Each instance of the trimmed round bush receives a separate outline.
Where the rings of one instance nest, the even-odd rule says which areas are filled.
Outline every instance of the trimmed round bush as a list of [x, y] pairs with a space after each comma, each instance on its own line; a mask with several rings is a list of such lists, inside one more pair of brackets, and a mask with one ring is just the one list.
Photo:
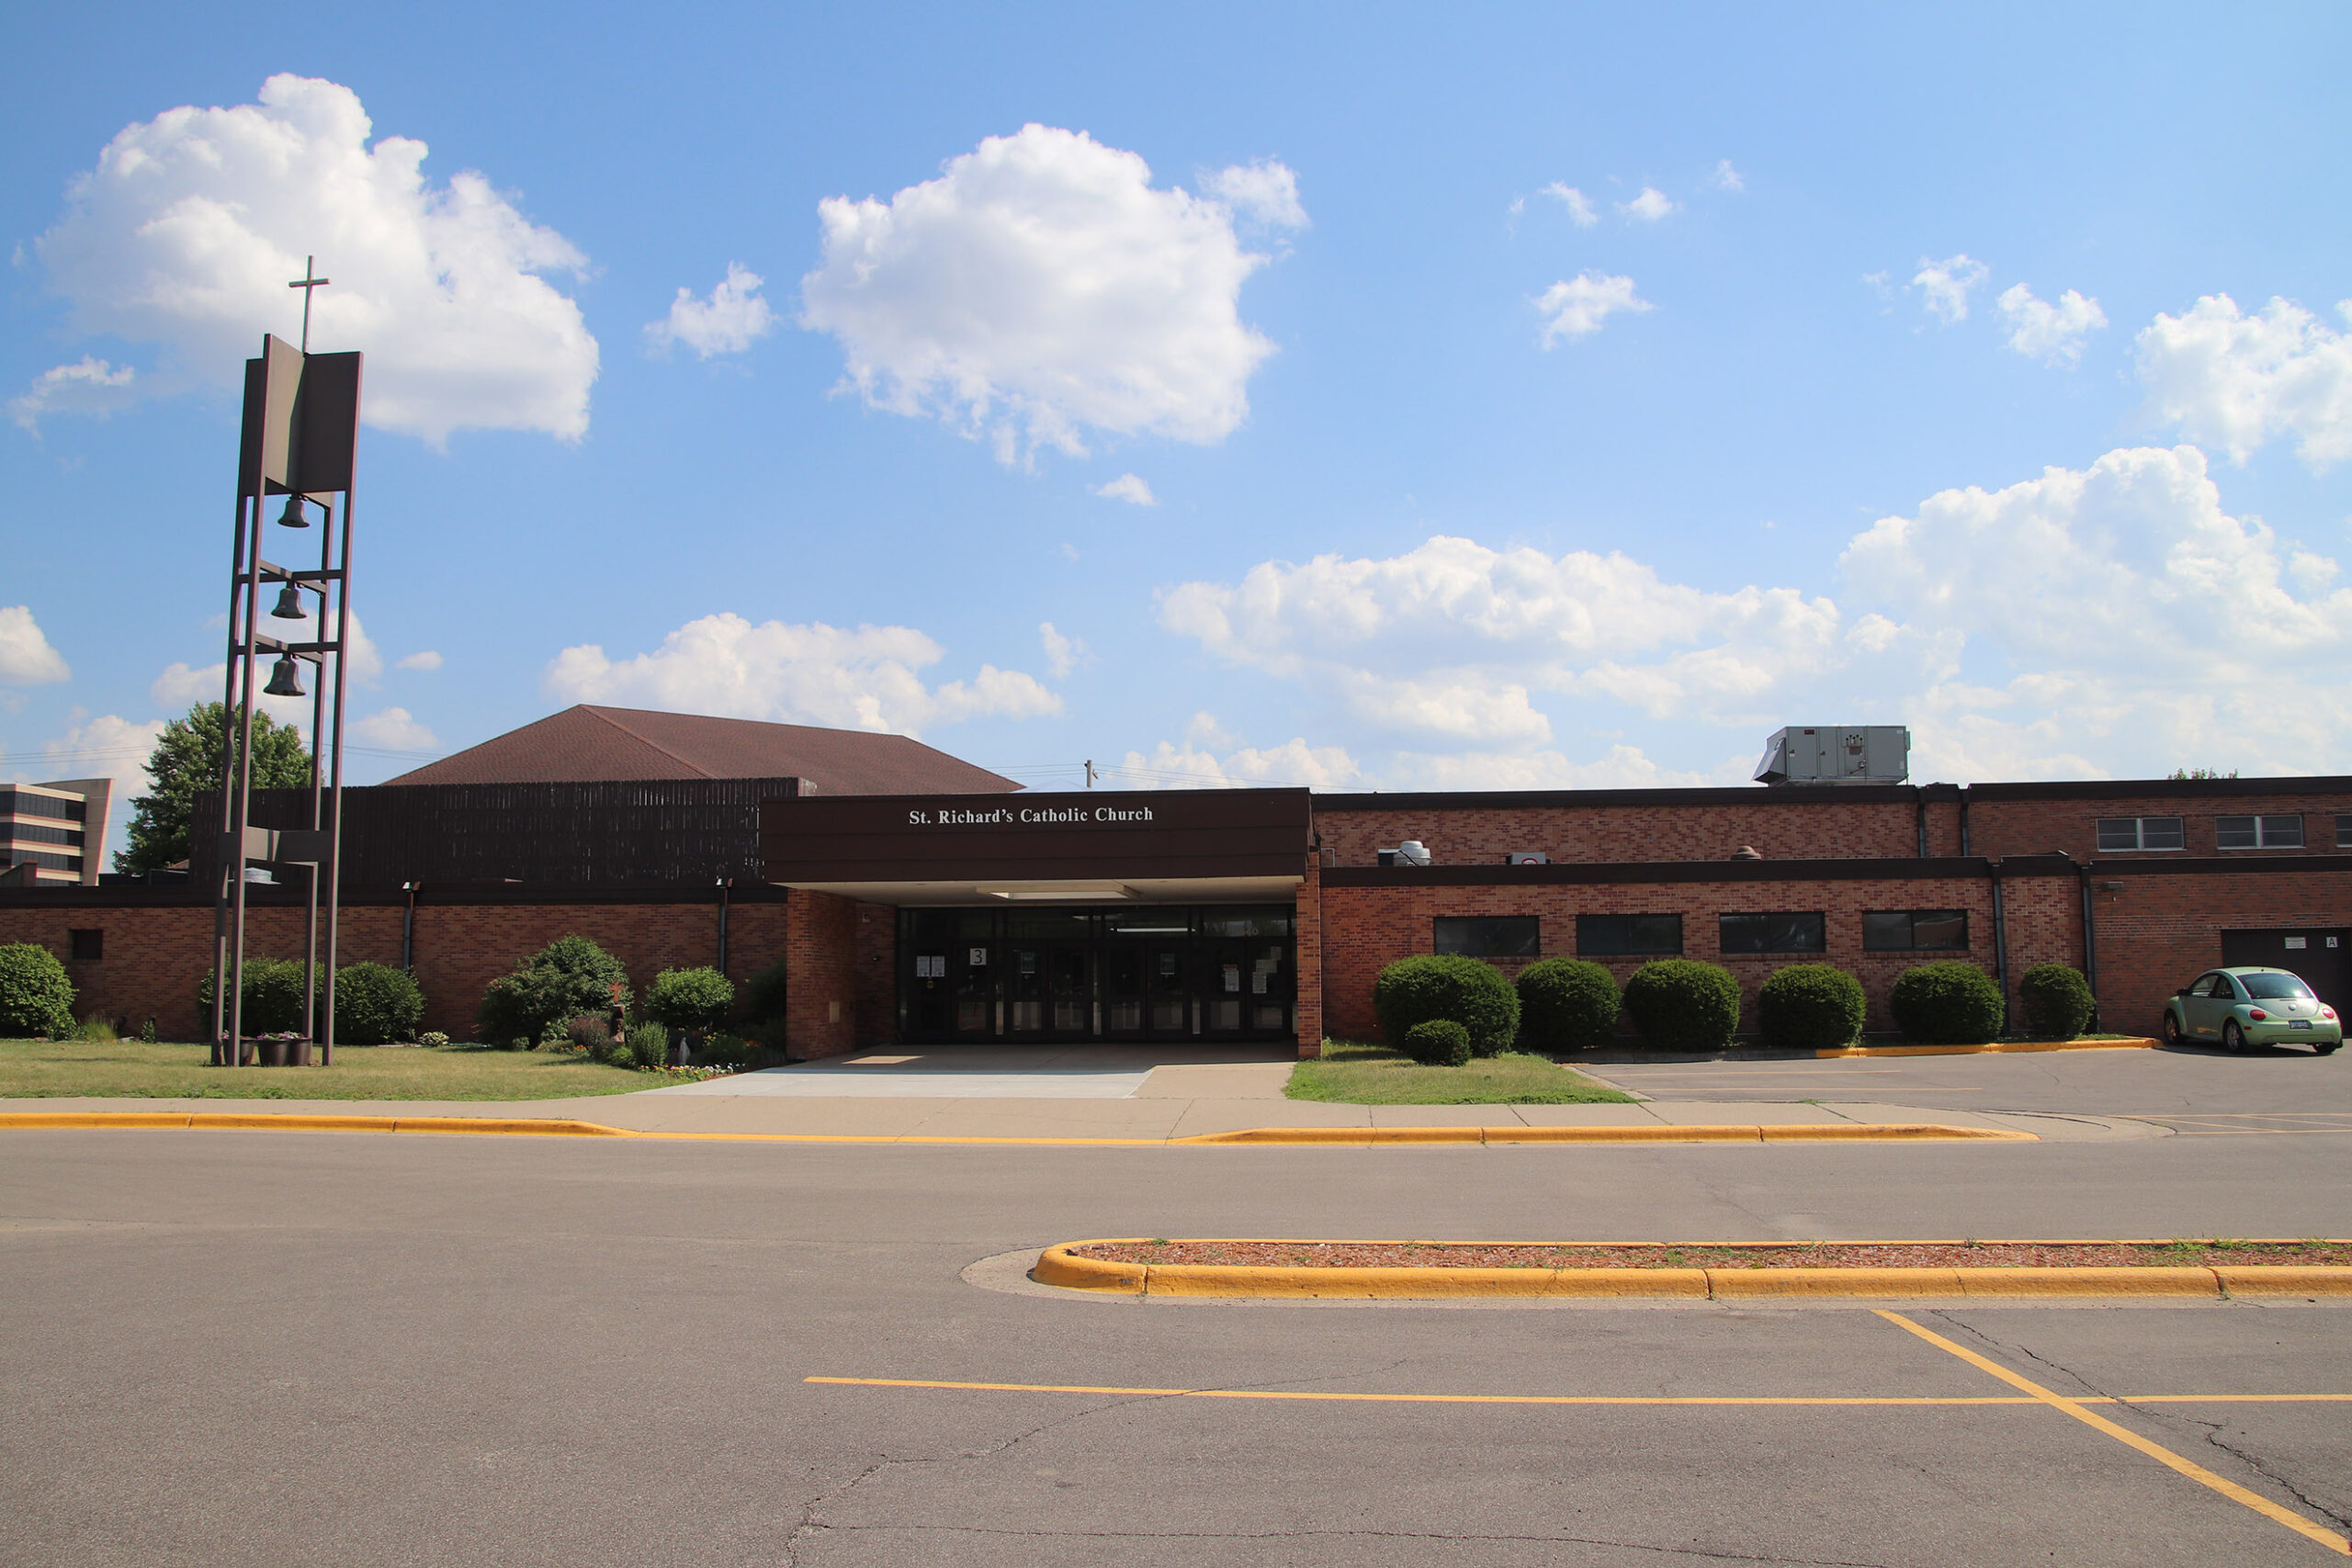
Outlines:
[[[244, 1036], [298, 1032], [303, 1021], [303, 964], [300, 960], [249, 956], [244, 959], [241, 1026]], [[209, 1029], [213, 998], [213, 976], [209, 971], [198, 980], [198, 1014], [204, 1028]], [[322, 965], [317, 976], [322, 991]], [[229, 1026], [224, 1013], [221, 1028]]]
[[2018, 979], [2019, 1002], [2029, 1034], [2037, 1039], [2072, 1039], [2081, 1034], [2092, 1020], [2097, 1003], [2083, 975], [2068, 965], [2052, 963], [2029, 967]]
[[780, 959], [755, 974], [746, 982], [744, 991], [747, 1015], [754, 1020], [773, 1021], [780, 1025], [786, 1016], [787, 983], [786, 962]]
[[1592, 1049], [1605, 1043], [1612, 1034], [1623, 1005], [1619, 987], [1611, 973], [1600, 964], [1565, 958], [1537, 960], [1521, 971], [1516, 982], [1524, 1043], [1536, 1050], [1556, 1054]]
[[74, 1027], [73, 1010], [76, 992], [62, 964], [48, 949], [32, 943], [0, 944], [0, 1036], [45, 1035], [60, 1039]]
[[493, 1047], [535, 1049], [542, 1043], [562, 1039], [569, 1019], [585, 1013], [608, 1011], [613, 1004], [612, 986], [618, 984], [623, 1007], [630, 1000], [623, 964], [587, 938], [569, 934], [526, 960], [519, 961], [514, 970], [491, 983], [477, 1010], [477, 1039]]
[[1384, 1040], [1398, 1047], [1414, 1024], [1442, 1018], [1464, 1025], [1469, 1033], [1473, 1056], [1491, 1056], [1510, 1047], [1517, 1032], [1520, 1008], [1517, 994], [1497, 969], [1481, 960], [1457, 955], [1421, 955], [1396, 961], [1383, 968], [1374, 985], [1374, 1007]]
[[1459, 1066], [1472, 1059], [1471, 1036], [1466, 1027], [1451, 1020], [1434, 1019], [1417, 1023], [1407, 1031], [1400, 1046], [1405, 1055], [1423, 1066]]
[[659, 973], [644, 997], [642, 1008], [648, 1017], [670, 1027], [700, 1033], [719, 1027], [732, 1010], [735, 994], [733, 986], [721, 972], [708, 966], [686, 969], [667, 969]]
[[1783, 968], [1770, 976], [1760, 987], [1757, 1009], [1758, 1026], [1768, 1045], [1793, 1049], [1834, 1049], [1850, 1044], [1860, 1034], [1866, 1014], [1866, 998], [1860, 983], [1854, 976], [1827, 964], [1802, 964]]
[[373, 963], [360, 963], [338, 968], [335, 978], [335, 1032], [338, 1043], [358, 1046], [376, 1045], [412, 1040], [424, 1012], [425, 998], [413, 976], [401, 969]]
[[1701, 1051], [1720, 1049], [1728, 1044], [1737, 1026], [1740, 1009], [1739, 985], [1728, 971], [1713, 964], [1686, 959], [1664, 959], [1646, 964], [1628, 978], [1623, 989], [1623, 1004], [1645, 1044], [1659, 1050]]
[[2001, 989], [1983, 970], [1964, 961], [1943, 961], [1913, 967], [1896, 979], [1889, 998], [1896, 1021], [1905, 1037], [1919, 1043], [1981, 1043], [1999, 1038], [2006, 1011]]

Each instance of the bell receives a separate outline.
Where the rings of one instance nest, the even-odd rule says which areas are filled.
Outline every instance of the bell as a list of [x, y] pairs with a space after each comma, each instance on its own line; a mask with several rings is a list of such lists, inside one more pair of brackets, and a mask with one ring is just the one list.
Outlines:
[[288, 495], [284, 509], [277, 521], [280, 525], [291, 528], [307, 528], [310, 525], [303, 504], [304, 497], [297, 493]]
[[273, 618], [294, 620], [307, 619], [307, 613], [299, 589], [293, 582], [288, 581], [283, 585], [278, 602], [270, 614]]
[[307, 694], [300, 682], [296, 660], [291, 655], [284, 655], [277, 661], [271, 677], [264, 689], [266, 695], [301, 698]]

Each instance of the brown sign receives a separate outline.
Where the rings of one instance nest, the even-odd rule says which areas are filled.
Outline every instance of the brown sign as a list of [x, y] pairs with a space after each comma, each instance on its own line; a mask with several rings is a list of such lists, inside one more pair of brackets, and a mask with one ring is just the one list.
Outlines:
[[1149, 792], [817, 797], [766, 800], [761, 807], [761, 837], [767, 880], [781, 883], [968, 882], [1299, 875], [1311, 841], [1309, 793], [1302, 788]]

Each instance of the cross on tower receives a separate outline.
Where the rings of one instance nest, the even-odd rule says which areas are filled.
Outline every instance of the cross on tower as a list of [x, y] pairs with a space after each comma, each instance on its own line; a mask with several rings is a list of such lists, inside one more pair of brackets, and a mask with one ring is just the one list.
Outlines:
[[300, 348], [307, 355], [312, 291], [317, 288], [328, 285], [332, 279], [313, 276], [315, 256], [306, 256], [304, 279], [289, 281], [287, 286], [290, 288], [300, 288], [304, 290], [303, 318]]

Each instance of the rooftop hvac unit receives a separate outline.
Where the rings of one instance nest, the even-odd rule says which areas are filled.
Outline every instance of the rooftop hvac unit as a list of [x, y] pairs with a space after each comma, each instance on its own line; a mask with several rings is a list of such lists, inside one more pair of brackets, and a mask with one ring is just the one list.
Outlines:
[[1419, 840], [1405, 840], [1393, 850], [1380, 850], [1376, 852], [1380, 866], [1405, 866], [1426, 867], [1431, 864], [1431, 858], [1424, 843]]
[[1773, 733], [1753, 776], [1757, 780], [1773, 785], [1851, 784], [1891, 784], [1907, 782], [1910, 737], [1906, 726], [1860, 726], [1857, 727], [1788, 727]]

